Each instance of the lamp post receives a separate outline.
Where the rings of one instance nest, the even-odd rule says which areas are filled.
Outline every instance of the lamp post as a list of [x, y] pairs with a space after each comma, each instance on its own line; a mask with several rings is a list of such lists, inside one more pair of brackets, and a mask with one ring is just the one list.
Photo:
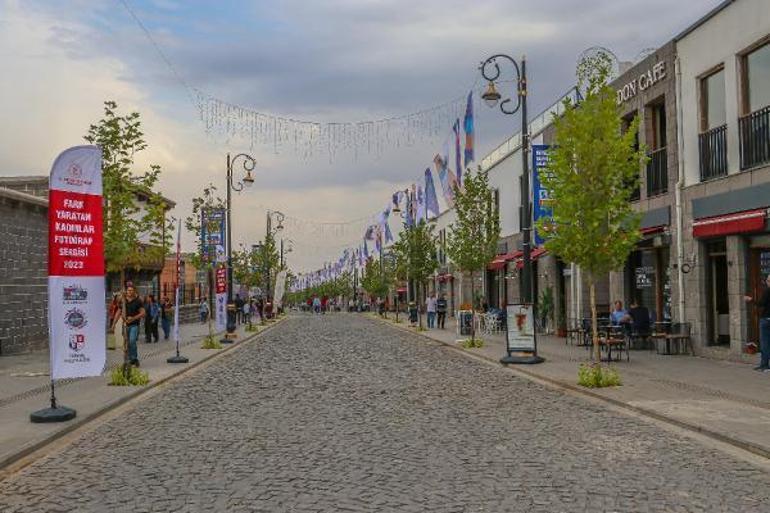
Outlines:
[[[531, 305], [533, 346], [532, 353], [524, 356], [514, 355], [509, 344], [507, 344], [506, 355], [500, 359], [501, 363], [520, 363], [529, 364], [540, 363], [545, 360], [537, 354], [537, 342], [534, 328], [535, 308], [535, 302], [533, 297], [533, 278], [531, 254], [531, 242], [532, 218], [530, 200], [529, 155], [530, 147], [527, 114], [527, 93], [526, 60], [523, 55], [520, 62], [505, 54], [496, 54], [483, 61], [479, 68], [484, 79], [488, 81], [487, 90], [482, 94], [482, 98], [491, 109], [499, 105], [501, 112], [507, 115], [512, 115], [521, 110], [521, 142], [522, 164], [521, 219], [523, 262], [521, 295], [525, 304]], [[495, 81], [500, 77], [501, 71], [498, 59], [509, 62], [513, 67], [517, 84], [516, 105], [512, 109], [506, 106], [513, 100], [507, 98], [500, 103], [501, 95], [495, 87]]]
[[[251, 186], [254, 182], [251, 172], [254, 168], [256, 164], [256, 160], [251, 156], [244, 153], [240, 153], [233, 157], [227, 154], [226, 187], [226, 222], [227, 232], [226, 237], [227, 245], [226, 249], [227, 253], [227, 313], [226, 334], [220, 342], [230, 343], [234, 337], [235, 325], [235, 307], [233, 299], [232, 233], [231, 218], [231, 191], [240, 192], [246, 187]], [[234, 182], [233, 175], [233, 168], [235, 163], [238, 159], [242, 159], [242, 165], [246, 174], [239, 182]]]

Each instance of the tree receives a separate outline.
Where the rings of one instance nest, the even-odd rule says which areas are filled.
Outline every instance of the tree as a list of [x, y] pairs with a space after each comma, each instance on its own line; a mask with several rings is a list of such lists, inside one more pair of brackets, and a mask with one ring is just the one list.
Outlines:
[[436, 238], [434, 234], [434, 223], [421, 220], [411, 226], [406, 226], [399, 234], [398, 240], [393, 245], [397, 261], [396, 268], [405, 269], [409, 279], [415, 282], [416, 296], [418, 308], [419, 327], [422, 328], [422, 318], [419, 314], [419, 306], [421, 302], [420, 290], [424, 285], [428, 277], [434, 273], [438, 266], [436, 254]]
[[272, 289], [270, 281], [276, 277], [280, 264], [280, 255], [276, 245], [275, 236], [271, 233], [267, 233], [262, 244], [257, 247], [255, 258], [256, 267], [262, 275], [262, 279], [260, 282], [264, 284], [264, 290], [267, 295]]
[[[147, 264], [164, 261], [174, 229], [166, 224], [166, 203], [161, 195], [153, 191], [161, 172], [160, 166], [153, 165], [143, 173], [134, 173], [133, 168], [135, 154], [147, 148], [141, 128], [140, 114], [136, 111], [123, 116], [117, 113], [118, 107], [115, 101], [104, 101], [104, 117], [98, 122], [90, 126], [84, 138], [89, 143], [99, 146], [102, 151], [104, 246], [105, 262], [107, 272], [119, 273], [121, 289], [125, 283], [125, 271], [130, 268], [138, 269]], [[124, 325], [124, 376], [128, 377], [130, 373], [127, 330]], [[143, 209], [138, 200], [140, 196], [148, 199]], [[125, 296], [122, 303], [125, 312]]]
[[611, 61], [606, 54], [600, 53], [582, 61], [578, 68], [579, 83], [586, 91], [584, 100], [578, 105], [572, 105], [567, 101], [564, 116], [554, 119], [555, 141], [549, 153], [549, 163], [541, 178], [543, 186], [549, 191], [553, 213], [552, 220], [539, 220], [538, 229], [547, 234], [546, 248], [564, 261], [577, 263], [585, 272], [589, 283], [595, 360], [600, 361], [600, 349], [598, 343], [595, 285], [598, 279], [611, 271], [621, 268], [640, 237], [639, 225], [640, 215], [633, 210], [629, 200], [639, 184], [640, 167], [646, 160], [644, 148], [635, 148], [638, 125], [637, 118], [624, 130], [614, 91], [607, 84]]
[[[204, 252], [209, 250], [203, 247], [203, 241], [201, 237], [202, 231], [203, 213], [218, 210], [224, 210], [226, 205], [223, 199], [216, 195], [216, 187], [211, 183], [203, 189], [202, 196], [192, 198], [192, 214], [185, 219], [185, 228], [190, 232], [194, 234], [197, 245], [197, 252], [191, 256], [191, 261], [196, 268], [206, 270], [207, 280], [207, 299], [209, 306], [209, 312], [213, 312], [211, 293], [212, 289], [211, 284], [213, 280], [212, 273], [216, 262], [208, 258], [204, 258]], [[209, 339], [213, 340], [212, 314], [208, 315], [208, 325]]]
[[[455, 191], [455, 209], [457, 221], [449, 226], [446, 245], [447, 254], [455, 265], [462, 271], [470, 274], [471, 281], [472, 313], [475, 318], [475, 273], [484, 269], [495, 256], [500, 235], [499, 215], [494, 202], [493, 192], [489, 187], [486, 173], [468, 173], [464, 179], [463, 188]], [[475, 327], [472, 327], [471, 340], [475, 340]]]
[[392, 279], [389, 270], [383, 261], [381, 266], [379, 261], [372, 257], [366, 260], [366, 263], [361, 280], [361, 285], [370, 296], [383, 298], [387, 295]]

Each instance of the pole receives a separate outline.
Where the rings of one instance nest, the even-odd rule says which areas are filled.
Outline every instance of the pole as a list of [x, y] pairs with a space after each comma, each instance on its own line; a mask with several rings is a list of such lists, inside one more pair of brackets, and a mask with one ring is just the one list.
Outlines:
[[280, 245], [280, 269], [283, 269], [284, 265], [284, 240], [285, 239], [281, 238]]
[[232, 237], [231, 224], [231, 195], [232, 173], [231, 160], [229, 152], [227, 155], [227, 182], [226, 207], [227, 217], [226, 221], [227, 225], [227, 231], [226, 235], [227, 241], [227, 294], [228, 306], [233, 302], [232, 289], [233, 281], [232, 262], [231, 241]]
[[270, 265], [269, 256], [266, 251], [269, 249], [267, 245], [269, 236], [271, 232], [271, 213], [268, 209], [266, 219], [266, 227], [265, 244], [264, 248], [266, 259], [265, 257], [266, 273], [266, 298], [269, 302], [270, 292]]

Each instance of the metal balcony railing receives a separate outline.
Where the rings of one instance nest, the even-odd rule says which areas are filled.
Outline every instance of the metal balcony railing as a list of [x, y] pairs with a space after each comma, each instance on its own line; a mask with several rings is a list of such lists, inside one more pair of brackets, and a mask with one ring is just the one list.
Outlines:
[[667, 149], [664, 147], [653, 151], [648, 154], [649, 160], [647, 166], [647, 198], [666, 193], [668, 184], [667, 163]]
[[739, 119], [740, 159], [740, 169], [744, 170], [770, 162], [770, 105], [759, 110], [749, 114]]
[[727, 129], [727, 125], [723, 124], [699, 135], [700, 174], [702, 182], [727, 175], [727, 141], [726, 137]]

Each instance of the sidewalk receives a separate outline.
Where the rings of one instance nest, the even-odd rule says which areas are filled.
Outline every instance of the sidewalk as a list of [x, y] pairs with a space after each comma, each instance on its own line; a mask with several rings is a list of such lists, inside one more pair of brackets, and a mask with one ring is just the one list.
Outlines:
[[[580, 363], [591, 361], [588, 348], [566, 345], [564, 339], [551, 336], [538, 336], [538, 353], [547, 360], [543, 364], [512, 366], [516, 370], [553, 383], [557, 385], [579, 390], [594, 396], [717, 438], [764, 456], [770, 458], [770, 374], [752, 371], [753, 365], [684, 355], [676, 356], [658, 355], [648, 350], [631, 350], [630, 363], [624, 360], [611, 364], [619, 371], [624, 386], [599, 389], [587, 389], [577, 385], [577, 372]], [[504, 335], [484, 336], [485, 348], [465, 350], [495, 362], [505, 355], [505, 340]], [[434, 329], [418, 333], [441, 342], [461, 348], [455, 329], [455, 320], [449, 318], [445, 330]], [[417, 332], [405, 324], [405, 316], [399, 315], [399, 328]], [[393, 314], [389, 314], [388, 322], [395, 324]]]
[[[244, 325], [237, 328], [238, 338], [235, 344], [225, 345], [223, 350], [207, 350], [200, 347], [203, 339], [209, 332], [206, 324], [191, 323], [180, 326], [180, 353], [189, 359], [189, 364], [169, 364], [165, 360], [176, 353], [175, 345], [171, 340], [150, 344], [144, 343], [143, 332], [138, 345], [141, 369], [149, 373], [151, 383], [144, 387], [118, 387], [108, 386], [107, 371], [104, 376], [58, 381], [56, 385], [57, 403], [77, 410], [77, 417], [70, 422], [47, 424], [32, 424], [29, 419], [30, 413], [49, 406], [50, 400], [49, 354], [45, 351], [13, 356], [0, 356], [0, 471], [7, 465], [49, 441], [83, 423], [92, 417], [118, 405], [159, 382], [181, 373], [189, 367], [240, 344], [275, 324], [271, 323], [255, 332], [246, 332]], [[121, 364], [123, 360], [122, 349], [107, 351], [108, 369]]]

